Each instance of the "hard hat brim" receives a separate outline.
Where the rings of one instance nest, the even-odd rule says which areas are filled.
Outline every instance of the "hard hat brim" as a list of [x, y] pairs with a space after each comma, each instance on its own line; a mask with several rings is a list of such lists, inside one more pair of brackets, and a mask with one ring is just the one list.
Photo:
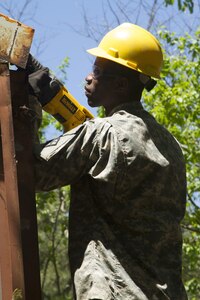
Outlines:
[[97, 48], [92, 48], [87, 50], [87, 52], [94, 56], [103, 58], [113, 61], [117, 63], [119, 63], [125, 66], [133, 69], [133, 67], [129, 66], [125, 60], [118, 57], [117, 58], [109, 54], [103, 49], [99, 48], [101, 47], [95, 47]]
[[[137, 65], [131, 62], [125, 61], [125, 60], [118, 57], [115, 57], [109, 54], [103, 49], [99, 47], [95, 47], [95, 48], [88, 49], [87, 52], [92, 55], [98, 57], [104, 58], [112, 61], [122, 65], [129, 68], [137, 71], [141, 73], [145, 74]], [[157, 79], [160, 79], [160, 76], [157, 74], [151, 74], [150, 76]], [[146, 75], [150, 75], [148, 74], [146, 74]]]

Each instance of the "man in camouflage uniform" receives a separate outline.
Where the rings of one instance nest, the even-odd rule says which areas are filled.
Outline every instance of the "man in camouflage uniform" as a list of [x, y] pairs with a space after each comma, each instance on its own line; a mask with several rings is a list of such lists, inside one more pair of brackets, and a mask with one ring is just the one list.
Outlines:
[[36, 161], [36, 180], [37, 190], [47, 191], [65, 185], [71, 184], [71, 195], [69, 229], [69, 255], [71, 271], [74, 287], [74, 300], [135, 300], [159, 300], [163, 299], [180, 300], [187, 299], [181, 276], [181, 256], [182, 240], [180, 224], [185, 212], [186, 186], [185, 165], [181, 150], [175, 138], [153, 118], [143, 107], [140, 100], [144, 88], [151, 89], [153, 81], [152, 77], [159, 78], [162, 61], [162, 53], [158, 42], [150, 33], [135, 25], [125, 23], [108, 33], [97, 48], [88, 51], [97, 57], [94, 63], [93, 72], [86, 77], [85, 91], [90, 107], [103, 106], [107, 117], [92, 119], [48, 143], [40, 153], [41, 159]]

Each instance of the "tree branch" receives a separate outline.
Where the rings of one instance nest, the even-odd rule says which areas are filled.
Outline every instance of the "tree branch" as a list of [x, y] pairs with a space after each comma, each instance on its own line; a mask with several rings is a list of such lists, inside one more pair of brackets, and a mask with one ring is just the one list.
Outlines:
[[147, 27], [147, 30], [150, 30], [154, 21], [156, 13], [157, 1], [158, 0], [154, 0], [153, 4], [151, 8], [151, 10], [149, 14], [150, 17], [149, 20]]
[[188, 199], [196, 209], [200, 209], [200, 207], [193, 201], [192, 197], [188, 194]]
[[107, 0], [108, 6], [111, 12], [114, 16], [118, 25], [120, 24], [120, 20], [118, 16], [112, 6], [109, 0]]
[[189, 225], [181, 224], [181, 227], [187, 230], [198, 233], [199, 234], [200, 233], [200, 229], [192, 227]]

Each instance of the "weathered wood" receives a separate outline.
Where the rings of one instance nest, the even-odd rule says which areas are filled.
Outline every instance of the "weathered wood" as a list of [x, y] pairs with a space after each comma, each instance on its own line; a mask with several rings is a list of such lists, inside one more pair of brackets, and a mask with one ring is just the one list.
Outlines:
[[[0, 296], [3, 300], [20, 299], [13, 296], [14, 292], [21, 290], [23, 299], [30, 300], [41, 300], [41, 294], [40, 275], [39, 260], [37, 222], [34, 181], [32, 142], [31, 132], [32, 124], [32, 116], [28, 107], [28, 85], [26, 71], [17, 72], [8, 70], [7, 64], [0, 64], [0, 130], [1, 134], [0, 145], [0, 241]], [[14, 125], [14, 134], [13, 131], [13, 123]]]
[[21, 290], [23, 297], [24, 295], [24, 284], [23, 263], [21, 241], [20, 221], [19, 202], [18, 194], [17, 177], [15, 153], [14, 140], [13, 125], [11, 101], [9, 68], [7, 64], [0, 64], [0, 116], [1, 134], [2, 150], [3, 170], [4, 170], [1, 182], [1, 207], [0, 211], [1, 227], [1, 243], [3, 243], [0, 248], [0, 254], [2, 291], [1, 291], [3, 299], [12, 299], [12, 296], [15, 289]]
[[41, 300], [40, 274], [39, 259], [38, 242], [37, 221], [35, 195], [33, 159], [32, 134], [31, 135], [34, 118], [34, 113], [29, 109], [28, 92], [28, 80], [25, 71], [18, 72], [12, 71], [10, 72], [11, 80], [11, 89], [12, 101], [14, 130], [17, 165], [18, 184], [21, 226], [22, 244], [24, 268], [25, 294], [27, 300]]

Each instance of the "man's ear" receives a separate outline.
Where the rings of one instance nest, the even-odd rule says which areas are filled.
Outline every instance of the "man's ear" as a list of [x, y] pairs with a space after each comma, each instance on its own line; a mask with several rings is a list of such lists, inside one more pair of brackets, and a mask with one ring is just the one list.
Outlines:
[[129, 82], [127, 78], [125, 77], [117, 77], [115, 80], [115, 84], [114, 82], [116, 90], [116, 91], [120, 93], [126, 93], [128, 90], [129, 86]]

